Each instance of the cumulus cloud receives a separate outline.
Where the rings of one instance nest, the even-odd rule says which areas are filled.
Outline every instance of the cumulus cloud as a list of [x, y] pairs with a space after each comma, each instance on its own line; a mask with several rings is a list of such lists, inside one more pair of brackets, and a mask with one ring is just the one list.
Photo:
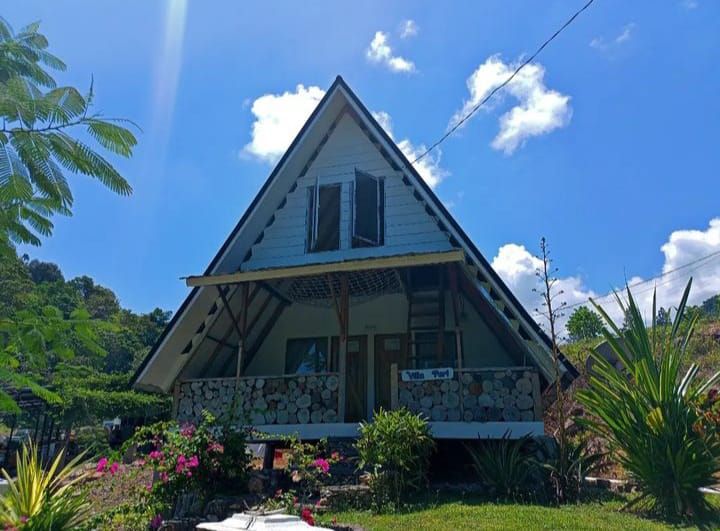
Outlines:
[[255, 118], [252, 128], [252, 140], [242, 149], [242, 154], [253, 156], [270, 163], [276, 162], [286, 150], [305, 122], [324, 95], [324, 91], [320, 88], [315, 86], [305, 87], [300, 83], [292, 93], [288, 91], [281, 94], [266, 94], [254, 100], [252, 104], [251, 111]]
[[603, 37], [596, 37], [591, 40], [590, 47], [602, 51], [607, 50], [612, 46], [619, 46], [631, 39], [633, 31], [635, 27], [635, 23], [632, 23], [625, 25], [619, 34], [607, 40]]
[[413, 19], [409, 19], [402, 22], [400, 28], [400, 38], [403, 39], [415, 36], [419, 33], [419, 29], [417, 25]]
[[[255, 117], [251, 133], [251, 141], [241, 150], [241, 156], [250, 156], [269, 163], [274, 163], [283, 155], [314, 109], [325, 94], [324, 90], [315, 86], [306, 87], [300, 83], [293, 92], [287, 91], [281, 94], [265, 94], [252, 101], [251, 111]], [[434, 187], [449, 173], [440, 166], [441, 151], [436, 150], [414, 165], [417, 170], [430, 187]], [[412, 161], [427, 148], [423, 145], [414, 145], [408, 138], [395, 142], [408, 159]], [[389, 113], [380, 111], [372, 114], [393, 140], [392, 121]]]
[[392, 49], [388, 43], [388, 35], [381, 31], [377, 31], [366, 53], [367, 57], [370, 62], [384, 65], [393, 72], [410, 73], [415, 72], [415, 64], [412, 62], [398, 55], [394, 55]]
[[[640, 277], [632, 277], [626, 281], [631, 286], [639, 284], [631, 289], [644, 315], [649, 319], [651, 314], [653, 289], [657, 289], [657, 304], [667, 309], [678, 303], [689, 278], [693, 276], [693, 285], [688, 304], [697, 305], [720, 292], [720, 253], [720, 240], [720, 218], [714, 218], [705, 230], [679, 230], [672, 232], [660, 249], [664, 257], [662, 272], [667, 275], [647, 283]], [[546, 324], [544, 319], [534, 309], [541, 309], [540, 295], [532, 290], [539, 285], [535, 272], [542, 265], [539, 259], [521, 245], [511, 243], [502, 246], [492, 261], [492, 265], [530, 314], [542, 325]], [[623, 316], [613, 296], [601, 298], [605, 293], [599, 294], [589, 288], [582, 278], [570, 275], [558, 278], [557, 288], [565, 292], [557, 301], [564, 301], [570, 306], [587, 303], [590, 297], [595, 298], [617, 323], [622, 323]], [[572, 308], [559, 321], [563, 330]], [[622, 290], [625, 284], [620, 284], [615, 288]]]
[[[448, 175], [448, 172], [440, 166], [441, 151], [437, 148], [434, 152], [430, 153], [413, 165], [420, 175], [431, 188], [435, 188], [440, 182], [444, 178]], [[392, 129], [392, 120], [388, 113], [381, 111], [372, 113], [374, 117], [388, 134], [397, 144], [400, 149], [406, 157], [411, 163], [427, 149], [425, 145], [421, 144], [416, 146], [407, 138], [397, 141], [394, 137]]]
[[[545, 70], [541, 64], [528, 64], [505, 88], [505, 92], [517, 100], [518, 104], [500, 117], [499, 122], [500, 130], [491, 144], [494, 149], [502, 151], [506, 154], [511, 154], [531, 137], [547, 134], [554, 130], [568, 125], [572, 116], [572, 110], [569, 104], [570, 97], [557, 91], [548, 89], [544, 82]], [[454, 125], [494, 89], [505, 81], [518, 66], [514, 64], [508, 64], [502, 61], [499, 55], [493, 55], [477, 68], [467, 80], [470, 97], [452, 119], [450, 125]]]

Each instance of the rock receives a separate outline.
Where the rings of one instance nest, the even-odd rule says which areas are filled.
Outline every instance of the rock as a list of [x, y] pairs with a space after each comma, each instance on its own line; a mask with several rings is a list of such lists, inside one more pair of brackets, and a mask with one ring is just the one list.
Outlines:
[[310, 415], [310, 419], [312, 423], [321, 423], [323, 419], [323, 415], [321, 411], [319, 410], [313, 410], [311, 414]]
[[287, 424], [288, 422], [289, 415], [287, 411], [285, 410], [278, 410], [276, 414], [276, 418], [277, 424]]
[[443, 404], [446, 408], [451, 409], [458, 408], [460, 403], [460, 399], [457, 393], [450, 392], [443, 395]]
[[322, 419], [323, 422], [328, 423], [332, 423], [337, 422], [337, 412], [333, 409], [327, 409], [324, 413]]
[[470, 422], [474, 420], [474, 414], [472, 410], [465, 410], [463, 416], [463, 420], [467, 422]]
[[494, 389], [493, 382], [494, 381], [488, 380], [483, 380], [482, 383], [482, 389], [484, 393], [488, 393], [492, 391]]
[[420, 406], [424, 408], [431, 408], [433, 405], [433, 397], [431, 396], [425, 396], [420, 399]]

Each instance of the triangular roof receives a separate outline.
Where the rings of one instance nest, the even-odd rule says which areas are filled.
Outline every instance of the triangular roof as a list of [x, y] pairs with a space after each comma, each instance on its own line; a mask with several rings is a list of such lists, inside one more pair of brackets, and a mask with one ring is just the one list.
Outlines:
[[[362, 123], [377, 145], [399, 170], [444, 226], [454, 246], [464, 249], [468, 265], [474, 273], [477, 287], [495, 306], [529, 347], [529, 351], [539, 366], [544, 367], [547, 378], [551, 341], [531, 317], [406, 157], [345, 82], [342, 77], [338, 76], [297, 135], [205, 271], [204, 276], [237, 271], [249, 250], [265, 226], [265, 218], [270, 217], [294, 184], [294, 180], [317, 151], [317, 147], [327, 138], [327, 132], [341, 112], [349, 109]], [[167, 378], [164, 385], [149, 385], [143, 381], [153, 361], [162, 353], [180, 358], [179, 354], [194, 332], [207, 316], [207, 310], [216, 302], [217, 294], [212, 288], [196, 287], [191, 291], [134, 375], [133, 382], [137, 388], [168, 391], [171, 383]], [[563, 358], [565, 375], [573, 379], [578, 374], [574, 367]], [[175, 366], [173, 381], [182, 368], [183, 362], [179, 360]], [[179, 330], [185, 330], [186, 338]]]

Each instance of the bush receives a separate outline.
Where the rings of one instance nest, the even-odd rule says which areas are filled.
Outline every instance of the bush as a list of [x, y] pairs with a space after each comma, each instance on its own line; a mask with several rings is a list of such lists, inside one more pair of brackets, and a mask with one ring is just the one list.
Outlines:
[[368, 471], [369, 483], [376, 505], [381, 506], [388, 504], [397, 506], [406, 493], [418, 490], [427, 483], [427, 476], [430, 456], [434, 447], [434, 442], [430, 436], [428, 423], [420, 416], [413, 414], [404, 408], [387, 412], [382, 409], [375, 413], [373, 422], [360, 422], [360, 437], [356, 444], [359, 457], [359, 468]]
[[532, 489], [531, 484], [537, 485], [537, 481], [531, 481], [531, 478], [537, 479], [537, 463], [533, 458], [531, 450], [532, 438], [528, 435], [511, 441], [506, 434], [502, 439], [494, 440], [482, 440], [476, 445], [465, 445], [472, 460], [474, 469], [483, 483], [490, 488], [494, 495], [503, 498], [514, 499], [526, 496]]
[[627, 321], [625, 330], [618, 327], [601, 308], [596, 306], [603, 316], [610, 330], [604, 329], [603, 333], [620, 361], [621, 368], [616, 368], [597, 353], [592, 353], [595, 364], [587, 389], [579, 392], [577, 396], [594, 418], [584, 423], [608, 441], [617, 452], [615, 457], [639, 486], [642, 495], [635, 501], [672, 518], [691, 518], [712, 515], [714, 510], [699, 488], [712, 486], [717, 482], [716, 475], [720, 470], [720, 433], [705, 418], [700, 408], [704, 395], [718, 378], [717, 374], [701, 385], [696, 381], [698, 369], [693, 363], [683, 375], [681, 368], [687, 360], [687, 351], [697, 318], [685, 319], [684, 312], [691, 285], [689, 281], [672, 323], [657, 324], [653, 296], [652, 323], [648, 330], [629, 288], [627, 306], [618, 299]]
[[35, 444], [29, 442], [17, 455], [17, 476], [14, 481], [3, 468], [2, 472], [9, 485], [7, 492], [0, 502], [0, 521], [4, 523], [7, 529], [12, 528], [30, 531], [60, 531], [76, 529], [88, 519], [89, 507], [84, 491], [80, 490], [78, 484], [86, 478], [86, 474], [82, 473], [81, 455], [73, 459], [63, 466], [64, 452], [60, 452], [45, 470]]
[[541, 465], [548, 475], [551, 497], [557, 504], [579, 501], [585, 477], [597, 469], [603, 454], [599, 453], [590, 453], [586, 441], [567, 439], [563, 445], [557, 445], [553, 453], [546, 462]]
[[150, 468], [154, 472], [156, 479], [152, 484], [144, 486], [150, 494], [152, 499], [161, 502], [168, 510], [182, 494], [197, 493], [203, 498], [209, 493], [234, 485], [244, 485], [250, 460], [246, 445], [246, 432], [226, 424], [218, 424], [211, 415], [205, 414], [201, 423], [197, 425], [187, 423], [180, 426], [175, 422], [163, 422], [140, 428], [126, 444], [147, 451], [147, 455], [140, 462], [139, 470]]

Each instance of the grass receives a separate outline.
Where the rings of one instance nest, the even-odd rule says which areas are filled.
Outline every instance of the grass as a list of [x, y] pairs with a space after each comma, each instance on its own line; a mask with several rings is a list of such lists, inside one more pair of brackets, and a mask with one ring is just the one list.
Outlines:
[[562, 529], [583, 530], [661, 530], [678, 528], [665, 523], [641, 517], [632, 513], [618, 511], [628, 500], [621, 496], [605, 495], [606, 501], [595, 501], [557, 507], [530, 504], [489, 502], [477, 496], [438, 494], [434, 501], [414, 504], [397, 513], [376, 515], [370, 512], [354, 511], [328, 513], [318, 518], [318, 525], [329, 524], [335, 518], [339, 524], [353, 524], [362, 526], [367, 530], [379, 531], [400, 529], [419, 530], [512, 529]]

